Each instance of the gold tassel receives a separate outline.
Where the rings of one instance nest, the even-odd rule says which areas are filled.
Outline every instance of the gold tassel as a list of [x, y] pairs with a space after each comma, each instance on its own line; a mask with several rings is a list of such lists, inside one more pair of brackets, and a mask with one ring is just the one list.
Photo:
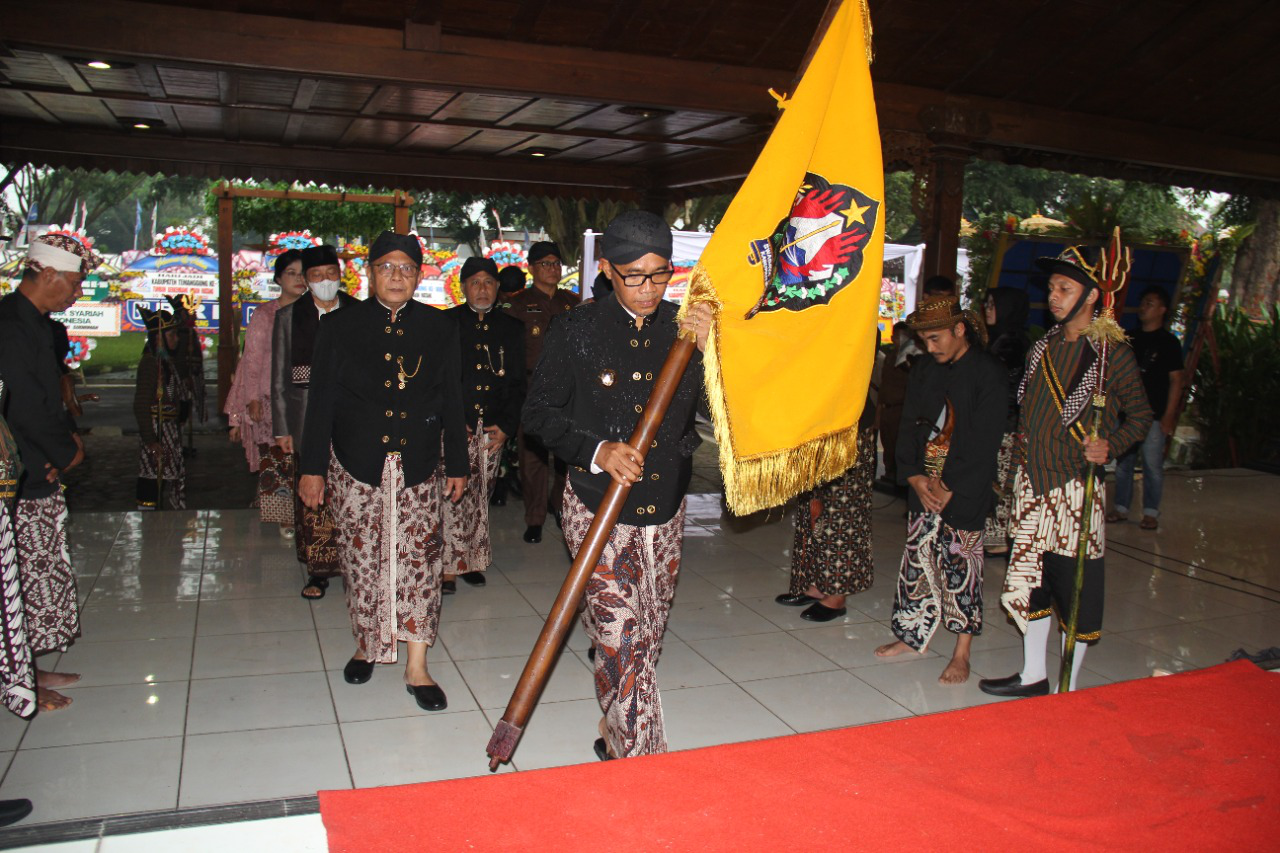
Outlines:
[[741, 459], [734, 452], [732, 420], [725, 400], [721, 369], [718, 328], [722, 305], [711, 279], [702, 265], [698, 264], [693, 271], [679, 316], [683, 318], [689, 307], [699, 303], [709, 304], [714, 314], [703, 358], [704, 381], [720, 456], [720, 467], [727, 506], [735, 515], [744, 515], [782, 504], [801, 492], [831, 480], [854, 465], [858, 457], [858, 426], [856, 422], [849, 427], [812, 439], [799, 446]]
[[874, 60], [873, 37], [873, 31], [869, 8], [868, 0], [860, 0], [860, 6], [862, 18], [866, 57], [868, 65], [872, 64]]
[[1126, 335], [1115, 319], [1112, 309], [1108, 306], [1101, 311], [1090, 323], [1084, 331], [1084, 335], [1096, 345], [1101, 345], [1104, 341], [1114, 344], [1124, 343], [1127, 339]]

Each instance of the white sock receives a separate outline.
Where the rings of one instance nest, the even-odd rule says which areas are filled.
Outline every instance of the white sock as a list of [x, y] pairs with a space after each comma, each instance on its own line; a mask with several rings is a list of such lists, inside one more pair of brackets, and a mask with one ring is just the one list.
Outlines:
[[1023, 685], [1035, 683], [1047, 679], [1046, 666], [1047, 644], [1053, 620], [1049, 617], [1029, 621], [1024, 638], [1024, 666], [1019, 678]]
[[[1088, 644], [1077, 640], [1073, 651], [1072, 666], [1069, 682], [1069, 691], [1074, 692], [1077, 688], [1077, 681], [1088, 646]], [[1065, 633], [1061, 638], [1061, 649], [1065, 652]], [[1053, 685], [1055, 693], [1057, 690], [1057, 682]]]

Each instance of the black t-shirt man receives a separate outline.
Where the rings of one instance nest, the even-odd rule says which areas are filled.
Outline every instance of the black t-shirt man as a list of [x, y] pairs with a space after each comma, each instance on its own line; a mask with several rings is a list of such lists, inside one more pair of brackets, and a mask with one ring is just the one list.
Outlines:
[[1170, 388], [1170, 374], [1184, 368], [1180, 342], [1168, 329], [1159, 328], [1152, 331], [1136, 330], [1129, 335], [1140, 370], [1145, 391], [1153, 413], [1158, 419], [1166, 412]]

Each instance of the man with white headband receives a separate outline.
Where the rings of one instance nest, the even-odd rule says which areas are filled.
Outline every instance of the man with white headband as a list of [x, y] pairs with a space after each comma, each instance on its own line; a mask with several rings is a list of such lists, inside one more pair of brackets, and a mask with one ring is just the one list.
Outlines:
[[[271, 380], [273, 429], [277, 444], [287, 453], [294, 454], [295, 466], [307, 409], [312, 363], [321, 317], [358, 301], [340, 289], [341, 267], [336, 248], [322, 244], [301, 252], [302, 269], [310, 294], [278, 310], [274, 324]], [[301, 594], [306, 599], [318, 599], [324, 596], [330, 579], [341, 572], [330, 513], [326, 507], [308, 508], [299, 499], [295, 504], [295, 544], [298, 560], [304, 565], [308, 576]]]
[[[83, 277], [101, 262], [99, 256], [78, 240], [62, 233], [39, 236], [31, 245], [18, 289], [0, 301], [0, 378], [9, 390], [4, 415], [14, 435], [22, 468], [16, 487], [17, 501], [14, 513], [18, 571], [25, 609], [25, 632], [33, 655], [66, 650], [80, 632], [77, 588], [66, 537], [67, 511], [59, 476], [84, 460], [84, 448], [62, 403], [59, 372], [45, 315], [64, 310], [80, 296]], [[78, 674], [40, 672], [37, 667], [37, 704], [45, 712], [68, 706], [72, 700], [55, 690], [78, 681]], [[10, 589], [10, 577], [3, 578], [3, 589]]]

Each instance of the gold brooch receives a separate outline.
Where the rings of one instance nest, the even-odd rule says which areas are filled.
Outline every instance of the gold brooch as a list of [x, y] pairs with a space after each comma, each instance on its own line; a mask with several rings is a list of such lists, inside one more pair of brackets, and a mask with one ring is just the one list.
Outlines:
[[541, 335], [541, 329], [538, 325], [531, 328], [531, 335], [536, 337]]
[[600, 373], [599, 378], [601, 384], [607, 387], [611, 386], [615, 383], [616, 376], [614, 370], [605, 370]]

